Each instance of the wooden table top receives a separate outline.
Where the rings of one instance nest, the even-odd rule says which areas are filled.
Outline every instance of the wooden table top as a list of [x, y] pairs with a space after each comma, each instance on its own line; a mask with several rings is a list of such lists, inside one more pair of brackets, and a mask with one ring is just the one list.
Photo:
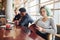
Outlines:
[[42, 40], [40, 39], [44, 40], [44, 39], [37, 35], [33, 33], [30, 35], [30, 31], [27, 35], [23, 30], [23, 29], [17, 26], [17, 28], [15, 27], [11, 30], [0, 30], [0, 40]]

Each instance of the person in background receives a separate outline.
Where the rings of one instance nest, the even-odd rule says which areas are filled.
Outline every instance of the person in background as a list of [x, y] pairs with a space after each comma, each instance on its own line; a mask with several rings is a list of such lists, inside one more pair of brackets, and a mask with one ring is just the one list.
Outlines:
[[20, 13], [17, 15], [16, 15], [13, 21], [15, 22], [17, 19], [18, 23], [18, 26], [21, 26], [25, 28], [25, 32], [28, 33], [29, 31], [28, 27], [29, 23], [32, 23], [33, 22], [32, 18], [27, 14], [29, 13], [26, 13], [26, 9], [25, 8], [21, 8], [19, 9]]
[[18, 16], [17, 12], [17, 8], [16, 7], [14, 11], [16, 16], [17, 14]]
[[5, 7], [3, 6], [1, 10], [0, 8], [0, 26], [3, 25], [7, 24], [6, 23], [6, 19], [5, 12]]
[[5, 7], [1, 7], [3, 8], [0, 10], [0, 15], [5, 15]]
[[[37, 28], [35, 29], [40, 30], [36, 32], [37, 34], [44, 36], [42, 37], [46, 37], [44, 38], [47, 40], [47, 36], [44, 35], [48, 35], [46, 34], [49, 33], [55, 35], [57, 32], [57, 28], [52, 17], [49, 17], [49, 13], [50, 13], [47, 7], [45, 6], [44, 6], [40, 8], [40, 13], [42, 17], [37, 20], [34, 24], [36, 24]], [[55, 40], [55, 36], [53, 36], [53, 40]], [[41, 33], [42, 33], [43, 34], [41, 34]]]

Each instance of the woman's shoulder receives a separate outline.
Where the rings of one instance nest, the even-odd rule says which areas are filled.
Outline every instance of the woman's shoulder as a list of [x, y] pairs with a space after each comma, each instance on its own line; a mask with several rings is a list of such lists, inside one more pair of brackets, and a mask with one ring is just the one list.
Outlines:
[[52, 17], [48, 17], [48, 18], [50, 21], [54, 21], [54, 18]]
[[42, 20], [42, 17], [41, 17], [36, 20], [38, 21]]

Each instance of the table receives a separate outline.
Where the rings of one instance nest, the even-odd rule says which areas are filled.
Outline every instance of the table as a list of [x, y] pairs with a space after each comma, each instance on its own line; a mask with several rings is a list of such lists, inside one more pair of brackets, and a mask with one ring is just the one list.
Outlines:
[[14, 26], [12, 30], [0, 30], [0, 40], [39, 40], [43, 39], [44, 40], [44, 39], [34, 33], [33, 32], [30, 36], [30, 31], [27, 35], [20, 26], [15, 27], [17, 26]]

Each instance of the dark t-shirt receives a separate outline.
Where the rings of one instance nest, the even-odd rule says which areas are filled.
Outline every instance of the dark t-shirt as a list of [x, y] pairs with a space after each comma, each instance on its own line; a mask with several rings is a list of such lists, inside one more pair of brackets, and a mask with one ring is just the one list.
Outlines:
[[0, 10], [0, 15], [5, 15], [5, 11], [4, 10]]
[[13, 20], [13, 21], [18, 20], [19, 20], [21, 16], [19, 15], [21, 14], [19, 14], [15, 16]]

